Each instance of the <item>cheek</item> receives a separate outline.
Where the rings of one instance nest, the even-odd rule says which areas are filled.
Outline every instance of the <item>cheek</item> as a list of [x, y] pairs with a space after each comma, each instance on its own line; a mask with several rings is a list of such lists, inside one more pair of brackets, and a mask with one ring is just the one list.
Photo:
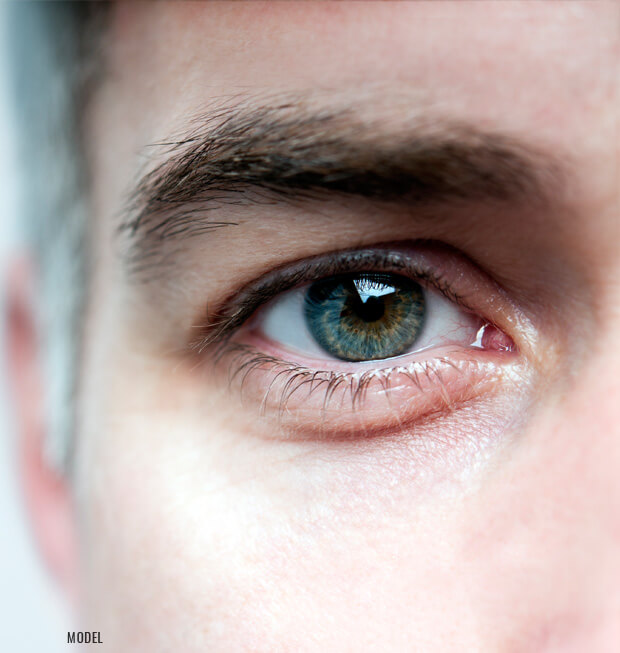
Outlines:
[[[303, 650], [312, 640], [347, 649], [356, 636], [356, 625], [374, 615], [377, 638], [386, 630], [407, 634], [412, 615], [431, 632], [442, 622], [447, 605], [461, 625], [461, 636], [467, 641], [470, 620], [458, 597], [455, 551], [458, 540], [458, 507], [441, 508], [441, 495], [421, 504], [414, 480], [402, 480], [403, 460], [367, 456], [352, 465], [339, 453], [308, 451], [281, 443], [273, 446], [254, 441], [250, 434], [231, 430], [223, 421], [165, 395], [140, 406], [134, 392], [131, 407], [119, 382], [116, 396], [107, 398], [90, 445], [82, 450], [81, 466], [85, 595], [83, 620], [104, 633], [114, 651], [206, 650], [241, 651]], [[439, 586], [445, 594], [441, 601], [428, 598], [437, 595]]]
[[[204, 650], [197, 644], [217, 643], [218, 633], [233, 634], [238, 632], [235, 622], [240, 607], [251, 600], [252, 586], [258, 581], [244, 582], [239, 579], [253, 576], [248, 571], [250, 553], [255, 549], [253, 532], [257, 529], [257, 515], [267, 513], [259, 493], [250, 501], [212, 461], [211, 455], [188, 445], [188, 435], [177, 422], [156, 419], [125, 420], [127, 429], [113, 433], [108, 431], [105, 446], [101, 448], [98, 487], [91, 487], [83, 509], [86, 515], [83, 544], [86, 578], [85, 621], [99, 624], [117, 651], [151, 651], [170, 650], [195, 639], [196, 646], [182, 646], [185, 651]], [[221, 435], [207, 428], [207, 437]]]
[[91, 379], [78, 459], [78, 494], [82, 524], [85, 626], [105, 633], [106, 643], [113, 651], [183, 651], [364, 650], [372, 638], [395, 650], [407, 650], [414, 632], [422, 650], [449, 649], [437, 643], [437, 632], [469, 651], [478, 648], [481, 631], [503, 651], [506, 642], [535, 641], [546, 629], [579, 622], [565, 637], [580, 637], [594, 614], [617, 599], [620, 500], [613, 489], [620, 460], [620, 442], [609, 374], [618, 364], [601, 363], [555, 404], [522, 429], [511, 445], [496, 452], [495, 465], [484, 475], [474, 464], [448, 464], [441, 479], [415, 448], [379, 440], [356, 452], [323, 444], [310, 446], [257, 439], [249, 424], [235, 419], [219, 396], [197, 390], [194, 376], [132, 365], [125, 354], [98, 369], [124, 370]]
[[[470, 604], [463, 599], [459, 554], [463, 519], [459, 496], [469, 488], [470, 471], [480, 454], [480, 420], [474, 416], [470, 430], [450, 457], [432, 438], [393, 440], [376, 439], [361, 446], [260, 439], [250, 421], [237, 419], [238, 399], [226, 401], [178, 365], [146, 363], [130, 353], [107, 348], [105, 359], [92, 361], [93, 373], [84, 375], [83, 419], [77, 463], [83, 553], [84, 625], [104, 633], [111, 651], [244, 651], [303, 650], [308, 641], [345, 651], [360, 637], [410, 637], [412, 626], [431, 643], [449, 610], [463, 643], [475, 642]], [[394, 640], [393, 648], [407, 649], [407, 640]], [[358, 624], [367, 622], [373, 614], [372, 624], [361, 634]], [[462, 432], [464, 417], [455, 418]]]

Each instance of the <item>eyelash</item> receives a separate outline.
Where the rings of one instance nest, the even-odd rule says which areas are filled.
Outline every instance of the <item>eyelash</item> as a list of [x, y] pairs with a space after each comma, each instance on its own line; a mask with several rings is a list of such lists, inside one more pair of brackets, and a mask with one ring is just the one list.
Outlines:
[[413, 265], [399, 253], [387, 250], [382, 252], [379, 248], [371, 250], [357, 250], [335, 253], [331, 257], [323, 255], [308, 259], [300, 264], [275, 269], [249, 285], [240, 293], [224, 302], [224, 308], [220, 311], [207, 316], [205, 326], [199, 327], [200, 334], [191, 342], [190, 348], [200, 354], [215, 345], [225, 343], [237, 328], [241, 326], [262, 306], [279, 294], [308, 282], [332, 275], [353, 272], [365, 269], [403, 274], [414, 280], [433, 287], [446, 297], [467, 310], [472, 310], [464, 296], [456, 292], [444, 277], [433, 273], [429, 269]]
[[[322, 370], [312, 370], [299, 364], [278, 359], [267, 354], [259, 353], [250, 346], [235, 342], [219, 355], [232, 355], [228, 385], [232, 385], [237, 376], [241, 376], [241, 387], [252, 372], [267, 364], [275, 374], [272, 385], [280, 374], [288, 374], [286, 382], [278, 400], [280, 414], [286, 409], [288, 400], [298, 390], [310, 382], [310, 393], [320, 385], [326, 382], [323, 409], [327, 410], [327, 404], [337, 388], [344, 384], [344, 390], [350, 394], [352, 411], [360, 405], [369, 386], [373, 380], [379, 380], [385, 390], [389, 390], [391, 374], [401, 374], [408, 378], [420, 391], [424, 391], [421, 376], [434, 383], [442, 385], [441, 366], [448, 366], [460, 373], [464, 372], [456, 364], [444, 357], [439, 357], [434, 360], [418, 361], [405, 366], [398, 366], [387, 368], [375, 368], [360, 372], [338, 372]], [[260, 414], [264, 413], [264, 404], [270, 391], [271, 385], [266, 391]], [[479, 365], [475, 360], [467, 360], [466, 364]], [[435, 382], [430, 379], [434, 374]], [[452, 403], [446, 400], [446, 404]]]
[[[469, 312], [476, 313], [466, 296], [456, 291], [444, 276], [383, 245], [370, 249], [341, 252], [316, 257], [269, 272], [223, 304], [223, 310], [210, 315], [191, 345], [193, 351], [208, 356], [216, 366], [226, 359], [228, 367], [228, 388], [238, 381], [242, 396], [246, 383], [253, 373], [267, 371], [270, 377], [260, 403], [260, 414], [264, 415], [272, 390], [280, 385], [276, 402], [279, 421], [287, 409], [291, 397], [304, 387], [308, 388], [307, 400], [319, 388], [323, 388], [321, 416], [321, 430], [332, 401], [340, 396], [340, 411], [348, 394], [350, 401], [350, 410], [354, 413], [363, 408], [369, 388], [376, 381], [378, 390], [384, 393], [389, 403], [393, 387], [407, 383], [414, 387], [421, 406], [434, 405], [434, 409], [420, 410], [416, 419], [451, 410], [455, 403], [461, 405], [476, 397], [488, 382], [494, 381], [501, 372], [496, 363], [498, 352], [478, 350], [477, 356], [463, 355], [464, 348], [444, 351], [429, 358], [387, 368], [373, 367], [354, 372], [312, 369], [301, 364], [280, 359], [251, 345], [235, 341], [234, 337], [261, 307], [281, 293], [330, 275], [357, 272], [362, 269], [403, 274], [418, 282], [431, 287]], [[459, 391], [454, 392], [455, 376], [467, 378], [467, 383], [461, 381]], [[444, 379], [449, 373], [452, 395]], [[515, 355], [516, 348], [502, 354]], [[488, 326], [494, 325], [482, 315]]]

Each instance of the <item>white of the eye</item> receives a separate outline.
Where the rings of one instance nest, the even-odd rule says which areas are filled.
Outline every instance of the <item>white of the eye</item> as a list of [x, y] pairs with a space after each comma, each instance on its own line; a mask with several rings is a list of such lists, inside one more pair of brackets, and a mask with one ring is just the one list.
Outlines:
[[[318, 345], [308, 328], [305, 317], [304, 304], [307, 287], [289, 290], [273, 300], [263, 308], [257, 327], [263, 336], [283, 347], [300, 353], [307, 357], [337, 360]], [[426, 307], [425, 319], [422, 331], [407, 354], [429, 348], [452, 344], [467, 346], [475, 342], [477, 332], [480, 327], [480, 319], [466, 312], [455, 303], [438, 292], [424, 288]], [[376, 366], [376, 360], [370, 362]]]

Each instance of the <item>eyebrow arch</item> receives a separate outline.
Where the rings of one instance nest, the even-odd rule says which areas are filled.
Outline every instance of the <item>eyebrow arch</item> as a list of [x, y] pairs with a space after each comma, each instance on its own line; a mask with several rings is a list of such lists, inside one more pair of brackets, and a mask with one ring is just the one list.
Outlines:
[[422, 206], [469, 202], [546, 205], [555, 200], [563, 185], [563, 169], [557, 157], [509, 134], [484, 130], [466, 123], [427, 116], [390, 131], [378, 123], [362, 121], [351, 108], [338, 110], [313, 109], [301, 102], [287, 101], [263, 106], [247, 103], [225, 107], [194, 120], [188, 134], [148, 146], [157, 151], [158, 163], [142, 175], [130, 192], [119, 231], [129, 236], [125, 258], [131, 270], [139, 270], [155, 262], [165, 243], [203, 233], [236, 223], [213, 219], [213, 209], [229, 206], [304, 200], [323, 200], [337, 193], [382, 202], [404, 204], [411, 209]]

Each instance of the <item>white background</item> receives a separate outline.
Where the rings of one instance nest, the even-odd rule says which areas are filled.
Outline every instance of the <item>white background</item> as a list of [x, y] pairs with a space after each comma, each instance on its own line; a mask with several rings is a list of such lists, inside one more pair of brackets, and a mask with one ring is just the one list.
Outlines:
[[5, 653], [56, 653], [78, 648], [66, 645], [68, 621], [62, 601], [39, 561], [25, 518], [15, 465], [15, 430], [10, 417], [10, 401], [5, 369], [4, 304], [4, 283], [6, 266], [9, 256], [18, 248], [15, 235], [16, 193], [16, 173], [12, 140], [14, 136], [8, 99], [6, 61], [4, 39], [4, 6], [0, 2], [0, 345], [0, 652]]

